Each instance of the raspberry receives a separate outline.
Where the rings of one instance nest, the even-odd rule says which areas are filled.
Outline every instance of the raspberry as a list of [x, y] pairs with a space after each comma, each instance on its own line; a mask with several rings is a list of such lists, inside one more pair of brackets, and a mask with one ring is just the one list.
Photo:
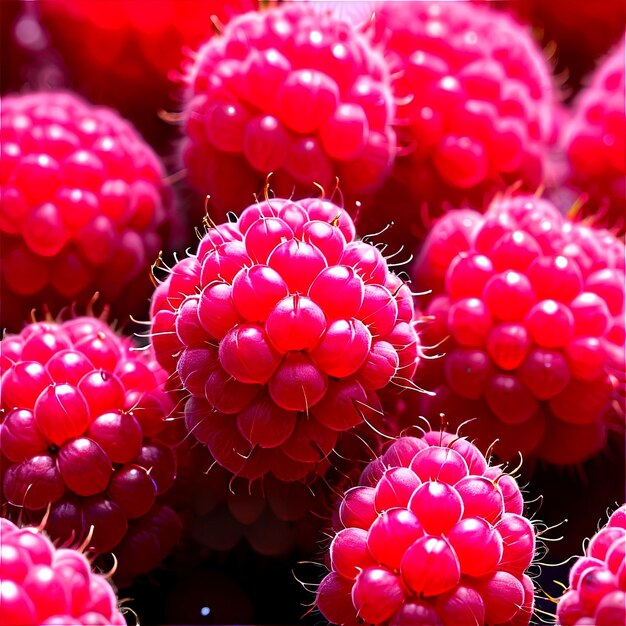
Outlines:
[[394, 110], [389, 74], [383, 58], [358, 29], [339, 15], [300, 3], [290, 3], [286, 6], [236, 17], [227, 25], [221, 37], [213, 38], [201, 46], [186, 69], [185, 139], [182, 150], [190, 181], [199, 191], [210, 194], [220, 217], [230, 210], [239, 213], [262, 187], [268, 172], [274, 172], [272, 183], [279, 195], [289, 196], [295, 188], [300, 197], [310, 194], [314, 182], [328, 190], [337, 175], [343, 192], [351, 198], [360, 199], [379, 185], [390, 170], [395, 152], [395, 134], [391, 126]]
[[[0, 426], [0, 451], [3, 458], [3, 491], [6, 501], [27, 519], [38, 522], [50, 506], [45, 528], [52, 538], [63, 541], [82, 543], [89, 535], [89, 546], [95, 555], [114, 550], [120, 559], [121, 569], [151, 567], [165, 555], [168, 531], [161, 536], [150, 528], [163, 513], [156, 499], [171, 487], [176, 473], [176, 458], [168, 442], [165, 418], [173, 407], [160, 386], [165, 375], [151, 355], [144, 357], [133, 351], [131, 342], [117, 335], [99, 318], [79, 317], [62, 323], [44, 322], [30, 324], [18, 335], [8, 335], [0, 344], [4, 355], [5, 344], [9, 346], [9, 353], [1, 365], [2, 419]], [[131, 553], [143, 541], [147, 554], [127, 566], [123, 561], [129, 545]], [[161, 545], [156, 548], [144, 539], [149, 536]]]
[[549, 67], [529, 31], [504, 14], [467, 2], [383, 2], [371, 23], [370, 32], [373, 39], [384, 46], [389, 63], [397, 77], [393, 86], [398, 105], [398, 144], [403, 147], [396, 161], [394, 172], [372, 203], [366, 205], [360, 229], [375, 233], [393, 219], [395, 226], [385, 236], [410, 245], [423, 237], [433, 218], [450, 209], [466, 206], [483, 207], [495, 192], [516, 183], [533, 192], [546, 176], [547, 145], [555, 139], [555, 92]]
[[70, 626], [82, 624], [107, 624], [123, 626], [127, 623], [119, 609], [115, 591], [104, 577], [91, 571], [90, 562], [82, 553], [72, 549], [56, 548], [52, 543], [39, 529], [32, 527], [19, 528], [7, 519], [0, 519], [0, 622], [8, 626], [55, 625]]
[[[171, 110], [173, 103], [169, 74], [180, 66], [186, 46], [194, 48], [236, 14], [257, 9], [258, 0], [222, 0], [218, 2], [198, 3], [191, 0], [109, 0], [106, 5], [85, 0], [42, 0], [40, 4], [42, 25], [49, 33], [52, 45], [61, 55], [72, 86], [94, 101], [114, 107], [137, 125], [145, 136], [161, 142], [168, 129], [158, 115], [159, 109]], [[118, 89], [111, 89], [112, 84], [118, 85]]]
[[198, 246], [196, 255], [180, 260], [157, 291], [152, 306], [152, 340], [159, 363], [180, 381], [180, 387], [190, 394], [184, 409], [187, 429], [208, 448], [217, 462], [234, 474], [252, 479], [271, 472], [282, 481], [300, 480], [334, 449], [339, 434], [363, 422], [363, 410], [379, 404], [377, 392], [393, 384], [404, 385], [414, 374], [419, 354], [418, 340], [412, 324], [414, 312], [409, 288], [389, 271], [384, 257], [375, 247], [355, 239], [353, 220], [337, 206], [325, 200], [309, 199], [296, 202], [278, 198], [247, 207], [236, 224], [223, 224], [209, 230]]
[[429, 432], [422, 438], [402, 437], [394, 441], [382, 456], [369, 465], [383, 466], [381, 471], [364, 471], [359, 485], [346, 492], [339, 507], [339, 528], [330, 546], [330, 573], [322, 580], [317, 593], [317, 606], [325, 618], [335, 624], [353, 624], [361, 620], [371, 624], [434, 624], [446, 626], [469, 623], [499, 624], [504, 623], [528, 624], [534, 607], [534, 589], [531, 579], [524, 573], [531, 563], [535, 550], [535, 531], [530, 521], [522, 515], [523, 501], [516, 481], [497, 467], [489, 467], [485, 457], [472, 443], [443, 432]]
[[162, 180], [164, 171], [155, 154], [131, 127], [112, 110], [92, 107], [70, 93], [39, 93], [28, 95], [3, 97], [2, 102], [2, 151], [0, 235], [2, 268], [0, 288], [5, 296], [1, 324], [18, 331], [32, 308], [45, 304], [55, 312], [71, 302], [88, 302], [98, 290], [104, 302], [113, 306], [114, 314], [123, 317], [140, 310], [150, 287], [146, 268], [164, 246], [173, 215], [171, 191]]
[[425, 313], [435, 318], [430, 329], [425, 329], [425, 341], [433, 345], [450, 337], [437, 351], [447, 353], [442, 359], [424, 361], [419, 384], [437, 388], [437, 398], [424, 399], [418, 412], [436, 421], [442, 412], [462, 420], [479, 418], [467, 425], [467, 432], [486, 448], [497, 438], [499, 442], [494, 451], [502, 458], [510, 458], [520, 451], [559, 465], [577, 463], [603, 449], [611, 422], [618, 417], [612, 402], [624, 405], [618, 382], [624, 380], [624, 244], [606, 231], [598, 230], [564, 219], [549, 201], [519, 194], [494, 200], [484, 215], [469, 211], [457, 211], [440, 218], [425, 241], [412, 273], [417, 288], [434, 290]]
[[594, 223], [609, 227], [617, 234], [624, 234], [626, 227], [626, 149], [624, 142], [626, 131], [626, 103], [624, 98], [625, 84], [625, 39], [622, 40], [596, 70], [589, 83], [574, 102], [574, 112], [564, 130], [563, 143], [570, 166], [569, 184], [586, 199], [580, 210], [580, 217], [589, 217]]
[[626, 535], [626, 505], [623, 505], [610, 516], [608, 523], [595, 534], [586, 548], [584, 556], [578, 558], [570, 570], [569, 579], [569, 588], [559, 600], [557, 607], [557, 626], [573, 626], [579, 623], [588, 622], [598, 626], [610, 626], [626, 622], [626, 562], [625, 557]]

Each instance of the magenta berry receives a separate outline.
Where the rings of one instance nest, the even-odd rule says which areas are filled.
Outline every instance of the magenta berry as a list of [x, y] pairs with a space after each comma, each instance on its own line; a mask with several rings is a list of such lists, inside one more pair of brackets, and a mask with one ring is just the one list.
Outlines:
[[[201, 46], [185, 69], [186, 93], [184, 159], [191, 183], [199, 190], [210, 195], [221, 217], [228, 210], [239, 212], [247, 205], [252, 194], [260, 191], [268, 173], [273, 171], [272, 183], [281, 195], [290, 195], [294, 186], [308, 194], [315, 183], [329, 190], [337, 176], [343, 192], [358, 200], [382, 183], [392, 165], [395, 149], [395, 134], [392, 125], [395, 110], [388, 67], [381, 54], [349, 20], [331, 11], [317, 10], [306, 3], [293, 3], [287, 6], [241, 15], [230, 22], [219, 37], [213, 37]], [[261, 227], [271, 229], [280, 228], [278, 221]]]
[[91, 571], [90, 563], [84, 555], [78, 551], [56, 547], [39, 529], [32, 527], [19, 528], [3, 518], [0, 527], [1, 548], [0, 555], [0, 621], [8, 626], [34, 626], [38, 624], [54, 625], [85, 624], [107, 624], [123, 626], [127, 623], [119, 609], [114, 589], [104, 577]]
[[[503, 623], [528, 624], [533, 610], [534, 592], [532, 583], [525, 573], [535, 554], [535, 534], [531, 523], [520, 514], [521, 493], [514, 479], [495, 467], [489, 467], [484, 456], [471, 442], [442, 432], [431, 432], [421, 439], [402, 437], [394, 441], [380, 458], [371, 462], [362, 475], [361, 485], [347, 491], [339, 506], [339, 523], [330, 550], [330, 572], [318, 587], [316, 604], [323, 616], [335, 624], [355, 624], [360, 618], [371, 624], [412, 624], [454, 626], [461, 623], [498, 624]], [[385, 469], [379, 478], [372, 478], [371, 466], [382, 462]]]
[[559, 600], [557, 607], [557, 625], [562, 626], [572, 626], [577, 623], [587, 621], [602, 626], [622, 623], [626, 618], [626, 579], [624, 575], [625, 565], [626, 526], [625, 521], [626, 505], [622, 505], [611, 516], [606, 526], [600, 529], [592, 538], [585, 551], [585, 555], [579, 558], [570, 569], [569, 588]]
[[393, 219], [396, 225], [386, 235], [406, 244], [424, 236], [433, 218], [452, 208], [485, 205], [497, 190], [515, 183], [533, 192], [546, 176], [548, 165], [548, 146], [555, 141], [555, 115], [556, 91], [546, 59], [528, 29], [510, 17], [478, 3], [421, 2], [416, 4], [401, 2], [381, 2], [369, 24], [369, 34], [383, 47], [395, 77], [393, 87], [398, 103], [398, 143], [402, 148], [392, 176], [366, 211], [364, 227], [375, 233]]
[[[309, 199], [297, 203], [277, 198], [247, 207], [236, 224], [224, 224], [211, 229], [199, 244], [197, 254], [179, 262], [161, 287], [169, 297], [154, 297], [152, 339], [159, 362], [180, 379], [183, 389], [192, 395], [185, 405], [185, 423], [190, 432], [209, 449], [216, 461], [234, 474], [253, 479], [271, 472], [282, 481], [302, 478], [333, 450], [339, 434], [363, 422], [362, 409], [377, 402], [376, 392], [414, 374], [419, 354], [411, 299], [402, 299], [403, 283], [391, 274], [381, 253], [371, 245], [355, 240], [353, 221], [339, 207], [325, 200]], [[177, 278], [186, 275], [184, 283]]]
[[150, 287], [146, 269], [167, 243], [173, 221], [172, 192], [164, 181], [164, 170], [155, 154], [130, 125], [113, 111], [102, 107], [93, 107], [68, 92], [5, 96], [2, 101], [3, 150], [12, 156], [3, 161], [1, 180], [3, 198], [0, 225], [2, 256], [1, 288], [7, 299], [0, 324], [18, 332], [32, 308], [45, 305], [56, 314], [63, 306], [75, 301], [89, 302], [97, 290], [103, 302], [112, 306], [118, 317], [139, 312]]
[[576, 463], [596, 454], [606, 444], [608, 423], [619, 418], [612, 402], [624, 400], [618, 382], [624, 378], [624, 348], [622, 332], [624, 309], [624, 243], [608, 232], [583, 225], [562, 217], [550, 201], [524, 195], [495, 199], [483, 216], [469, 211], [452, 212], [440, 219], [424, 242], [412, 273], [417, 288], [434, 290], [425, 312], [434, 319], [425, 332], [432, 346], [450, 336], [438, 351], [446, 352], [440, 363], [423, 360], [418, 382], [437, 390], [435, 398], [422, 398], [420, 410], [430, 419], [438, 421], [440, 413], [470, 420], [467, 431], [484, 450], [498, 437], [495, 453], [506, 459], [520, 452], [560, 465]]
[[[176, 472], [176, 459], [167, 439], [169, 430], [165, 419], [173, 406], [160, 387], [165, 374], [151, 356], [133, 351], [131, 342], [117, 335], [100, 319], [80, 317], [62, 323], [44, 322], [30, 324], [18, 335], [9, 335], [2, 341], [16, 346], [1, 369], [2, 406], [3, 416], [0, 433], [0, 451], [3, 457], [3, 491], [10, 511], [36, 521], [50, 508], [45, 529], [57, 541], [82, 543], [93, 526], [90, 546], [96, 554], [118, 549], [135, 525], [154, 516], [159, 509], [156, 499], [170, 488]], [[155, 567], [172, 547], [163, 537], [160, 551], [148, 546], [151, 556], [139, 559]], [[63, 348], [54, 354], [50, 354], [49, 346]], [[117, 553], [123, 563], [124, 550]]]
[[573, 190], [583, 201], [580, 211], [580, 217], [593, 217], [593, 222], [610, 228], [620, 235], [626, 230], [624, 214], [626, 203], [626, 162], [624, 140], [626, 125], [626, 107], [623, 96], [625, 85], [624, 57], [625, 44], [623, 39], [601, 63], [588, 84], [581, 92], [574, 104], [574, 112], [564, 129], [562, 140], [569, 164], [568, 181]]

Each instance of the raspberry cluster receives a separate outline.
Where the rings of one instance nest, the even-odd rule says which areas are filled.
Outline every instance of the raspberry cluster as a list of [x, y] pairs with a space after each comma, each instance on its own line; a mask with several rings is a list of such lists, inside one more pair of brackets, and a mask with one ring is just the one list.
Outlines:
[[379, 249], [355, 238], [354, 224], [347, 214], [329, 201], [311, 198], [296, 202], [278, 198], [255, 204], [244, 210], [238, 222], [211, 227], [198, 246], [197, 253], [178, 262], [155, 293], [152, 304], [152, 341], [160, 364], [181, 381], [179, 385], [189, 396], [184, 409], [187, 429], [207, 446], [217, 462], [234, 474], [253, 479], [271, 471], [279, 480], [290, 481], [305, 477], [334, 448], [339, 434], [363, 422], [364, 407], [378, 405], [377, 391], [395, 383], [404, 384], [414, 375], [420, 350], [413, 322], [414, 311], [410, 289], [390, 271]]
[[45, 535], [36, 528], [30, 527], [19, 528], [5, 518], [0, 518], [0, 622], [6, 626], [80, 626], [86, 624], [99, 624], [125, 626], [126, 621], [119, 609], [114, 590], [105, 578], [91, 571], [90, 563], [82, 553], [71, 549], [57, 549]]
[[369, 28], [373, 40], [384, 46], [387, 60], [396, 77], [393, 84], [398, 110], [398, 143], [402, 148], [389, 184], [384, 186], [364, 216], [366, 230], [373, 232], [386, 225], [390, 218], [387, 206], [394, 206], [392, 218], [399, 225], [387, 234], [406, 241], [408, 230], [421, 239], [431, 219], [450, 207], [459, 207], [468, 202], [474, 207], [481, 209], [496, 191], [515, 183], [532, 192], [546, 177], [548, 145], [557, 138], [554, 113], [556, 96], [550, 70], [544, 57], [528, 30], [509, 16], [469, 2], [387, 2], [381, 3]]
[[271, 182], [279, 195], [289, 196], [295, 188], [307, 196], [315, 183], [328, 190], [337, 176], [343, 192], [358, 199], [378, 186], [390, 170], [395, 153], [395, 134], [391, 126], [395, 110], [388, 69], [382, 56], [346, 18], [299, 3], [291, 3], [259, 13], [250, 12], [232, 19], [221, 36], [212, 38], [197, 51], [186, 69], [185, 139], [182, 150], [191, 183], [201, 191], [211, 195], [214, 206], [223, 214], [230, 210], [237, 212], [247, 206], [252, 195], [261, 189], [268, 172], [275, 172]]
[[336, 624], [425, 624], [432, 626], [457, 626], [461, 624], [528, 624], [535, 604], [533, 583], [525, 573], [535, 554], [535, 533], [532, 525], [523, 515], [523, 499], [515, 480], [497, 467], [489, 467], [484, 455], [468, 441], [443, 432], [429, 432], [423, 438], [401, 437], [363, 471], [360, 484], [346, 492], [339, 507], [339, 529], [330, 546], [330, 573], [322, 580], [317, 593], [317, 606], [327, 620]]
[[88, 302], [98, 290], [104, 302], [113, 305], [115, 315], [126, 317], [141, 307], [151, 290], [147, 268], [165, 244], [173, 217], [171, 189], [163, 182], [164, 171], [156, 155], [129, 124], [110, 109], [90, 106], [72, 93], [41, 93], [2, 97], [2, 168], [0, 172], [1, 207], [0, 212], [0, 289], [4, 295], [0, 325], [18, 331], [32, 308], [47, 305], [54, 313], [71, 301]]
[[478, 418], [466, 428], [486, 448], [498, 437], [497, 453], [503, 458], [529, 453], [556, 464], [575, 464], [600, 450], [606, 442], [608, 421], [614, 416], [610, 402], [621, 399], [617, 381], [624, 380], [624, 244], [606, 231], [597, 230], [565, 220], [551, 203], [533, 196], [521, 195], [496, 199], [483, 216], [470, 210], [453, 212], [441, 218], [428, 235], [414, 269], [413, 278], [419, 289], [433, 288], [433, 296], [425, 312], [434, 318], [426, 342], [433, 343], [451, 337], [440, 350], [446, 352], [444, 358], [429, 362], [423, 373], [433, 385], [440, 385], [437, 398], [426, 400], [425, 415], [436, 420], [441, 412], [461, 419]]
[[626, 103], [624, 93], [626, 88], [624, 59], [626, 54], [625, 39], [621, 41], [597, 69], [589, 84], [580, 94], [574, 104], [574, 112], [564, 130], [563, 141], [570, 167], [569, 183], [585, 200], [581, 208], [581, 215], [592, 219], [594, 223], [609, 227], [618, 234], [626, 232]]
[[591, 623], [595, 626], [613, 626], [626, 623], [626, 505], [622, 505], [611, 516], [606, 526], [599, 530], [589, 543], [583, 556], [578, 559], [571, 568], [569, 576], [569, 588], [559, 600], [557, 607], [557, 626], [575, 626], [582, 623]]
[[[0, 383], [1, 399], [0, 452], [2, 459], [2, 487], [4, 499], [28, 519], [37, 520], [48, 511], [45, 529], [56, 540], [80, 543], [90, 536], [89, 546], [94, 554], [117, 550], [121, 543], [139, 532], [133, 526], [162, 515], [156, 498], [171, 487], [177, 471], [174, 451], [164, 438], [167, 434], [165, 418], [172, 408], [169, 398], [159, 387], [162, 376], [153, 357], [143, 358], [133, 351], [131, 342], [118, 336], [100, 319], [80, 317], [62, 323], [44, 322], [30, 324], [18, 335], [8, 335], [1, 342]], [[169, 542], [155, 533], [149, 561], [165, 558]], [[123, 550], [117, 555], [123, 561]]]

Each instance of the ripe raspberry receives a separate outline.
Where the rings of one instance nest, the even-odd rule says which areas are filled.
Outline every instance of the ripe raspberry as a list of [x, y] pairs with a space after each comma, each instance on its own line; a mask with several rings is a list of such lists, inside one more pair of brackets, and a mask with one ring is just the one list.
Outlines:
[[405, 148], [397, 158], [393, 174], [371, 205], [367, 205], [361, 230], [375, 232], [392, 220], [397, 224], [386, 235], [407, 244], [423, 237], [431, 219], [452, 207], [459, 208], [469, 203], [475, 207], [483, 207], [496, 191], [515, 183], [533, 192], [546, 176], [546, 147], [555, 137], [555, 92], [549, 67], [527, 29], [505, 14], [466, 2], [383, 2], [371, 23], [370, 31], [374, 40], [384, 45], [389, 63], [395, 73], [394, 92], [398, 103], [398, 144]]
[[78, 626], [84, 624], [125, 625], [126, 621], [120, 611], [114, 590], [104, 577], [91, 571], [90, 563], [82, 553], [71, 549], [57, 549], [39, 529], [31, 527], [18, 528], [7, 519], [0, 518], [0, 623], [6, 626]]
[[589, 623], [595, 626], [612, 626], [626, 623], [626, 505], [622, 505], [611, 516], [607, 524], [594, 535], [587, 547], [584, 555], [575, 562], [570, 571], [569, 578], [569, 588], [559, 600], [557, 607], [557, 626], [574, 626], [578, 624]]
[[581, 93], [574, 104], [574, 113], [564, 131], [563, 143], [570, 166], [569, 182], [576, 192], [587, 198], [581, 208], [581, 217], [590, 217], [594, 223], [610, 227], [617, 235], [626, 232], [626, 132], [625, 65], [625, 40], [623, 39], [601, 64], [591, 79], [590, 83]]
[[141, 310], [150, 287], [148, 267], [164, 246], [173, 215], [171, 190], [163, 181], [163, 169], [155, 154], [131, 127], [112, 110], [92, 107], [70, 93], [39, 93], [30, 95], [8, 96], [2, 99], [2, 151], [0, 233], [2, 269], [0, 287], [4, 296], [1, 324], [19, 330], [31, 309], [45, 304], [55, 312], [72, 301], [89, 301], [97, 290], [105, 303], [113, 305], [114, 314], [123, 317]]
[[226, 223], [210, 229], [198, 246], [197, 254], [179, 261], [156, 292], [152, 304], [152, 339], [158, 361], [177, 380], [173, 382], [190, 395], [184, 409], [187, 429], [208, 448], [217, 462], [234, 474], [253, 479], [271, 472], [281, 481], [301, 480], [334, 449], [339, 434], [363, 422], [364, 407], [378, 405], [377, 392], [392, 384], [408, 383], [417, 367], [419, 345], [412, 323], [414, 313], [410, 290], [388, 268], [384, 258], [377, 248], [355, 238], [353, 221], [339, 207], [327, 201], [309, 198], [299, 202], [277, 199], [255, 204], [244, 210], [237, 223]]
[[28, 325], [19, 335], [9, 335], [2, 341], [0, 451], [7, 463], [3, 463], [3, 497], [14, 509], [9, 509], [31, 521], [39, 521], [50, 506], [45, 529], [56, 540], [82, 543], [94, 527], [89, 545], [95, 555], [114, 550], [122, 562], [125, 554], [122, 545], [143, 540], [149, 553], [131, 567], [151, 565], [156, 555], [162, 558], [166, 542], [155, 533], [152, 540], [162, 543], [161, 549], [142, 539], [130, 539], [138, 533], [134, 529], [161, 515], [156, 497], [166, 492], [173, 483], [176, 470], [175, 454], [168, 443], [165, 418], [173, 407], [159, 385], [164, 374], [152, 357], [133, 352], [131, 342], [114, 334], [101, 319], [81, 317], [63, 323], [43, 322]]
[[361, 621], [371, 624], [428, 624], [434, 626], [456, 626], [460, 624], [528, 624], [533, 611], [534, 591], [532, 582], [525, 572], [533, 559], [535, 548], [535, 533], [531, 522], [523, 516], [523, 500], [516, 481], [497, 467], [490, 467], [482, 453], [469, 441], [441, 432], [429, 432], [422, 438], [400, 437], [364, 471], [359, 485], [346, 492], [339, 508], [339, 529], [330, 546], [330, 573], [322, 580], [317, 593], [317, 606], [327, 620], [337, 624], [355, 624]]
[[238, 213], [262, 187], [268, 173], [275, 172], [272, 182], [279, 195], [310, 194], [314, 183], [328, 190], [337, 175], [343, 192], [359, 199], [379, 185], [390, 170], [395, 152], [395, 134], [391, 127], [394, 112], [389, 73], [382, 56], [348, 20], [329, 11], [321, 12], [303, 2], [290, 4], [258, 13], [249, 13], [233, 19], [226, 27], [221, 37], [213, 38], [201, 46], [186, 69], [185, 139], [182, 150], [190, 181], [200, 191], [210, 194], [220, 217], [230, 210]]
[[67, 68], [71, 85], [93, 101], [111, 106], [133, 121], [145, 136], [157, 142], [168, 129], [158, 115], [160, 109], [171, 110], [174, 105], [169, 74], [179, 67], [184, 57], [184, 48], [194, 48], [215, 32], [234, 15], [256, 9], [258, 0], [220, 0], [216, 2], [198, 2], [194, 0], [108, 0], [103, 3], [90, 0], [43, 0], [39, 3], [42, 25], [49, 33], [52, 46], [61, 54], [63, 65]]
[[483, 215], [468, 210], [450, 213], [437, 222], [424, 244], [412, 274], [419, 290], [430, 288], [434, 291], [425, 313], [435, 318], [425, 341], [431, 345], [450, 337], [438, 351], [447, 353], [444, 358], [426, 362], [420, 382], [432, 388], [439, 384], [437, 398], [426, 400], [421, 413], [437, 421], [441, 412], [462, 420], [479, 418], [467, 426], [467, 432], [486, 448], [498, 437], [496, 451], [501, 458], [510, 458], [520, 451], [559, 465], [576, 463], [598, 452], [606, 443], [608, 425], [616, 413], [611, 401], [623, 402], [617, 381], [624, 380], [624, 244], [606, 231], [596, 230], [564, 219], [550, 202], [528, 195], [498, 198]]

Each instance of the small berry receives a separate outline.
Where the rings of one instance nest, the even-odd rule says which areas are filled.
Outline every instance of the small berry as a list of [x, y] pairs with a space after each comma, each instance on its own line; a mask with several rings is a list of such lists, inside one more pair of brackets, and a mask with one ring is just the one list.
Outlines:
[[121, 318], [140, 312], [150, 287], [146, 269], [166, 244], [174, 221], [171, 190], [164, 181], [164, 170], [156, 155], [131, 126], [113, 110], [91, 106], [71, 93], [42, 93], [11, 95], [2, 98], [3, 165], [0, 182], [3, 197], [0, 215], [1, 270], [0, 287], [8, 303], [3, 309], [0, 325], [18, 332], [32, 308], [45, 304], [55, 315], [62, 307], [74, 302], [88, 303], [98, 291], [102, 301], [113, 308], [114, 314]]
[[449, 626], [467, 622], [497, 624], [503, 623], [528, 624], [533, 610], [534, 592], [532, 582], [525, 573], [535, 554], [535, 533], [532, 525], [520, 512], [521, 494], [515, 480], [505, 475], [499, 467], [489, 467], [484, 456], [472, 443], [443, 432], [429, 432], [422, 438], [402, 437], [392, 442], [385, 453], [369, 465], [383, 464], [384, 472], [378, 479], [366, 467], [359, 485], [347, 491], [340, 504], [337, 531], [330, 546], [330, 573], [321, 581], [315, 603], [325, 618], [335, 624], [355, 624], [361, 619], [371, 624], [423, 624]]
[[314, 199], [295, 201], [274, 199], [247, 207], [237, 222], [211, 228], [199, 244], [197, 253], [176, 264], [152, 301], [152, 339], [157, 359], [190, 395], [184, 406], [186, 429], [207, 446], [217, 462], [235, 475], [253, 479], [269, 473], [284, 481], [303, 479], [333, 450], [341, 433], [363, 422], [369, 406], [378, 406], [377, 392], [413, 376], [419, 356], [419, 341], [412, 325], [414, 312], [402, 282], [389, 271], [386, 261], [377, 248], [356, 239], [352, 218], [329, 201]]
[[610, 626], [626, 622], [626, 561], [625, 557], [626, 535], [626, 505], [622, 505], [611, 516], [606, 526], [600, 529], [592, 538], [585, 551], [585, 555], [579, 558], [572, 566], [569, 577], [569, 588], [559, 600], [557, 607], [557, 626], [573, 626], [578, 623], [588, 622], [600, 626]]
[[443, 340], [443, 358], [420, 362], [419, 383], [436, 391], [436, 397], [422, 397], [419, 411], [429, 419], [438, 420], [440, 413], [471, 420], [466, 429], [484, 450], [496, 439], [495, 454], [508, 459], [520, 452], [560, 465], [572, 464], [590, 457], [605, 446], [608, 424], [618, 416], [611, 403], [624, 401], [618, 383], [624, 376], [624, 345], [622, 333], [624, 310], [624, 244], [610, 233], [562, 218], [552, 202], [523, 194], [494, 200], [484, 215], [468, 211], [451, 212], [439, 220], [425, 240], [413, 270], [413, 281], [420, 291], [433, 289], [425, 313], [434, 319], [424, 330], [426, 342], [434, 346]]
[[0, 622], [9, 626], [61, 625], [82, 624], [106, 624], [124, 626], [126, 621], [119, 609], [114, 589], [104, 577], [92, 571], [90, 563], [85, 555], [75, 550], [55, 547], [45, 534], [35, 527], [18, 527], [6, 519], [1, 519], [0, 528]]
[[394, 105], [388, 69], [382, 56], [350, 21], [328, 10], [321, 11], [302, 2], [239, 16], [227, 24], [221, 36], [211, 38], [200, 47], [186, 66], [184, 79], [187, 85], [184, 116], [186, 137], [181, 151], [193, 186], [210, 196], [220, 218], [229, 210], [239, 213], [248, 204], [250, 196], [261, 189], [268, 173], [273, 171], [272, 183], [280, 195], [289, 196], [294, 188], [309, 195], [314, 183], [328, 190], [338, 176], [342, 191], [351, 198], [360, 199], [381, 184], [391, 167], [395, 151], [395, 133], [392, 128]]
[[[143, 525], [145, 534], [150, 534], [149, 521], [162, 514], [156, 499], [170, 488], [176, 474], [176, 459], [167, 439], [169, 431], [165, 420], [173, 405], [160, 387], [165, 375], [151, 355], [134, 352], [130, 341], [117, 335], [99, 318], [79, 317], [65, 322], [42, 322], [30, 324], [18, 335], [8, 335], [1, 343], [3, 351], [6, 343], [16, 346], [1, 368], [2, 418], [0, 425], [0, 452], [3, 458], [3, 492], [11, 512], [36, 522], [48, 511], [45, 529], [54, 540], [82, 543], [89, 535], [89, 546], [96, 555], [114, 550], [125, 568], [125, 544], [139, 552], [140, 540], [135, 538], [137, 525]], [[140, 572], [144, 566], [151, 569], [166, 556], [172, 544], [155, 532], [162, 549], [156, 550], [147, 543], [149, 554], [133, 560], [130, 570]]]

